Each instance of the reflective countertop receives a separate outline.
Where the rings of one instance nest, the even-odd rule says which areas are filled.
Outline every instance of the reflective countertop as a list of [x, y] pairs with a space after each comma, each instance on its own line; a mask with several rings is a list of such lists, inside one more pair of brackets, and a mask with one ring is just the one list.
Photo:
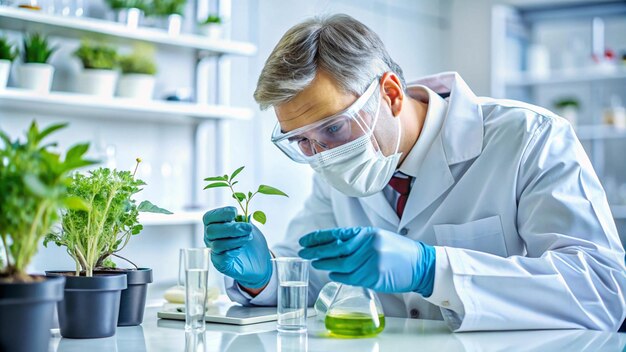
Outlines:
[[199, 336], [184, 332], [184, 322], [158, 319], [157, 314], [158, 308], [147, 308], [142, 326], [118, 328], [115, 336], [109, 338], [77, 340], [53, 337], [50, 347], [50, 352], [128, 352], [195, 351], [193, 352], [225, 351], [233, 352], [240, 351], [354, 351], [365, 352], [392, 351], [396, 352], [413, 351], [536, 351], [622, 351], [626, 345], [626, 334], [579, 330], [552, 330], [493, 332], [452, 333], [443, 322], [417, 319], [387, 318], [385, 330], [377, 337], [360, 339], [339, 339], [323, 336], [323, 324], [312, 317], [308, 320], [308, 334], [278, 334], [275, 322], [241, 326], [207, 323], [207, 331]]

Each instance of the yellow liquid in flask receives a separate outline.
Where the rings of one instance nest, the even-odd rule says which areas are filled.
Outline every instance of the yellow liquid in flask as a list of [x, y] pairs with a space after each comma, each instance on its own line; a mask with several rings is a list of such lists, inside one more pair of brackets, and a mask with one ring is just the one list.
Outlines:
[[372, 319], [372, 316], [364, 313], [330, 313], [325, 318], [325, 326], [330, 332], [332, 336], [341, 337], [369, 337], [377, 335], [384, 330], [385, 324], [385, 318], [383, 314], [378, 314], [378, 322]]

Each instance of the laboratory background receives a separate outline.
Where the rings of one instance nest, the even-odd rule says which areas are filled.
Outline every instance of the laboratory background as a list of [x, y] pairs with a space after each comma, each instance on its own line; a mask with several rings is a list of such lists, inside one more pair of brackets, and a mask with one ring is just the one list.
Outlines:
[[[478, 96], [517, 99], [544, 107], [566, 118], [574, 127], [606, 191], [622, 242], [626, 241], [626, 1], [524, 0], [325, 0], [303, 1], [265, 0], [181, 0], [156, 15], [111, 8], [115, 1], [95, 0], [0, 0], [0, 34], [21, 48], [23, 39], [39, 34], [46, 36], [53, 51], [46, 67], [32, 67], [18, 58], [9, 65], [0, 62], [0, 128], [14, 138], [22, 135], [34, 119], [42, 126], [64, 121], [70, 125], [54, 135], [62, 151], [79, 142], [90, 142], [88, 157], [102, 161], [101, 166], [134, 171], [137, 157], [142, 159], [135, 174], [146, 183], [136, 200], [147, 199], [175, 214], [140, 214], [144, 228], [120, 254], [142, 267], [153, 268], [154, 281], [148, 290], [148, 303], [162, 301], [165, 290], [177, 284], [179, 273], [179, 248], [204, 247], [202, 216], [208, 209], [234, 204], [228, 192], [222, 189], [204, 190], [206, 177], [230, 173], [242, 166], [238, 187], [246, 192], [260, 184], [269, 184], [285, 192], [289, 197], [259, 197], [253, 206], [266, 214], [267, 221], [262, 228], [270, 247], [284, 236], [289, 220], [297, 213], [311, 190], [313, 172], [308, 166], [291, 162], [269, 140], [276, 121], [273, 110], [261, 111], [252, 98], [260, 72], [268, 55], [286, 30], [307, 17], [344, 12], [363, 22], [380, 35], [392, 57], [402, 67], [407, 81], [443, 71], [457, 71]], [[130, 62], [113, 76], [84, 69], [80, 51], [96, 44], [106, 44]], [[75, 264], [63, 248], [52, 243], [40, 248], [28, 271], [41, 272], [52, 268], [73, 270]], [[209, 284], [224, 293], [223, 277], [213, 268], [209, 274]]]

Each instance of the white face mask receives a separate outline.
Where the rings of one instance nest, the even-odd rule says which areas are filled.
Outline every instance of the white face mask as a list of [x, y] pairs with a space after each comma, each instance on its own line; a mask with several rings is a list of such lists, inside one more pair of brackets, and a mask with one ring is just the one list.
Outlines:
[[398, 140], [394, 154], [385, 157], [381, 151], [374, 148], [371, 135], [365, 135], [339, 147], [324, 151], [316, 155], [318, 159], [316, 163], [312, 164], [312, 168], [326, 180], [333, 187], [344, 194], [351, 197], [366, 197], [381, 191], [388, 184], [396, 170], [401, 155], [398, 151], [400, 142], [401, 128], [398, 120]]

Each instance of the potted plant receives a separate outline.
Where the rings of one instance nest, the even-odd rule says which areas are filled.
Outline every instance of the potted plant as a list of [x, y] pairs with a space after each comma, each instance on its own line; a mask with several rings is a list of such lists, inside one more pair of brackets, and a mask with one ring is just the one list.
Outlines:
[[288, 197], [288, 195], [276, 188], [263, 184], [258, 187], [257, 191], [244, 193], [235, 191], [234, 186], [239, 182], [234, 180], [241, 172], [244, 168], [244, 166], [237, 168], [231, 175], [216, 176], [205, 178], [205, 181], [211, 182], [206, 187], [205, 185], [204, 190], [214, 188], [228, 188], [231, 192], [231, 196], [237, 203], [242, 212], [243, 213], [236, 216], [235, 221], [240, 222], [250, 222], [251, 218], [255, 220], [261, 224], [265, 224], [267, 219], [265, 213], [261, 211], [253, 211], [250, 207], [251, 200], [258, 194], [272, 195], [276, 195]]
[[8, 39], [5, 37], [0, 37], [0, 90], [5, 88], [7, 84], [11, 68], [11, 64], [18, 54], [16, 47], [8, 42]]
[[578, 117], [578, 113], [580, 108], [580, 102], [575, 98], [563, 98], [558, 100], [554, 102], [555, 107], [560, 115], [569, 121], [571, 125], [575, 127], [577, 124]]
[[169, 34], [174, 35], [180, 34], [185, 7], [187, 0], [152, 0], [151, 5], [149, 8], [147, 16], [152, 19], [152, 24], [156, 27], [167, 30]]
[[47, 236], [44, 245], [51, 241], [66, 248], [76, 265], [75, 272], [51, 271], [46, 273], [51, 276], [60, 275], [66, 276], [66, 291], [64, 300], [59, 303], [59, 318], [61, 335], [65, 337], [80, 338], [106, 337], [115, 334], [117, 325], [138, 325], [142, 322], [148, 283], [152, 281], [152, 269], [138, 268], [128, 260], [135, 268], [129, 270], [115, 269], [111, 257], [123, 258], [116, 254], [124, 248], [132, 237], [140, 233], [143, 228], [138, 219], [139, 212], [171, 213], [154, 205], [148, 201], [143, 201], [138, 206], [132, 197], [139, 192], [145, 183], [134, 176], [136, 172], [112, 170], [107, 168], [101, 168], [91, 171], [86, 175], [76, 173], [67, 189], [69, 194], [82, 200], [86, 205], [85, 209], [67, 209], [62, 213], [61, 229]]
[[113, 11], [114, 15], [114, 20], [131, 28], [136, 28], [142, 23], [147, 6], [147, 0], [105, 0]]
[[3, 257], [3, 265], [0, 269], [0, 351], [48, 351], [54, 306], [63, 296], [64, 278], [60, 277], [53, 278], [37, 275], [28, 275], [26, 271], [42, 240], [56, 221], [61, 207], [66, 207], [74, 209], [82, 207], [81, 200], [67, 195], [67, 184], [70, 179], [69, 173], [73, 170], [94, 163], [83, 158], [88, 148], [88, 144], [79, 144], [71, 147], [64, 155], [53, 150], [56, 144], [47, 142], [47, 137], [67, 125], [63, 124], [51, 125], [41, 131], [35, 121], [28, 130], [24, 141], [19, 139], [13, 140], [4, 132], [0, 131], [0, 207], [0, 241], [4, 250]]
[[153, 48], [146, 46], [137, 46], [130, 55], [122, 56], [119, 61], [122, 75], [119, 81], [118, 90], [118, 96], [149, 101], [152, 97], [156, 80], [155, 76], [157, 69], [153, 56]]
[[47, 37], [35, 33], [24, 37], [23, 64], [18, 67], [18, 85], [20, 88], [31, 89], [41, 93], [49, 93], [52, 82], [54, 73], [54, 67], [47, 63], [50, 57], [56, 49], [49, 45]]
[[219, 39], [222, 37], [223, 29], [223, 22], [220, 16], [214, 15], [209, 15], [206, 19], [198, 24], [198, 31], [202, 34], [212, 39]]
[[101, 44], [92, 44], [84, 40], [80, 46], [73, 54], [82, 61], [83, 69], [76, 80], [76, 91], [80, 93], [100, 96], [105, 97], [112, 97], [115, 91], [118, 74], [115, 69], [117, 65], [117, 50], [113, 47]]

